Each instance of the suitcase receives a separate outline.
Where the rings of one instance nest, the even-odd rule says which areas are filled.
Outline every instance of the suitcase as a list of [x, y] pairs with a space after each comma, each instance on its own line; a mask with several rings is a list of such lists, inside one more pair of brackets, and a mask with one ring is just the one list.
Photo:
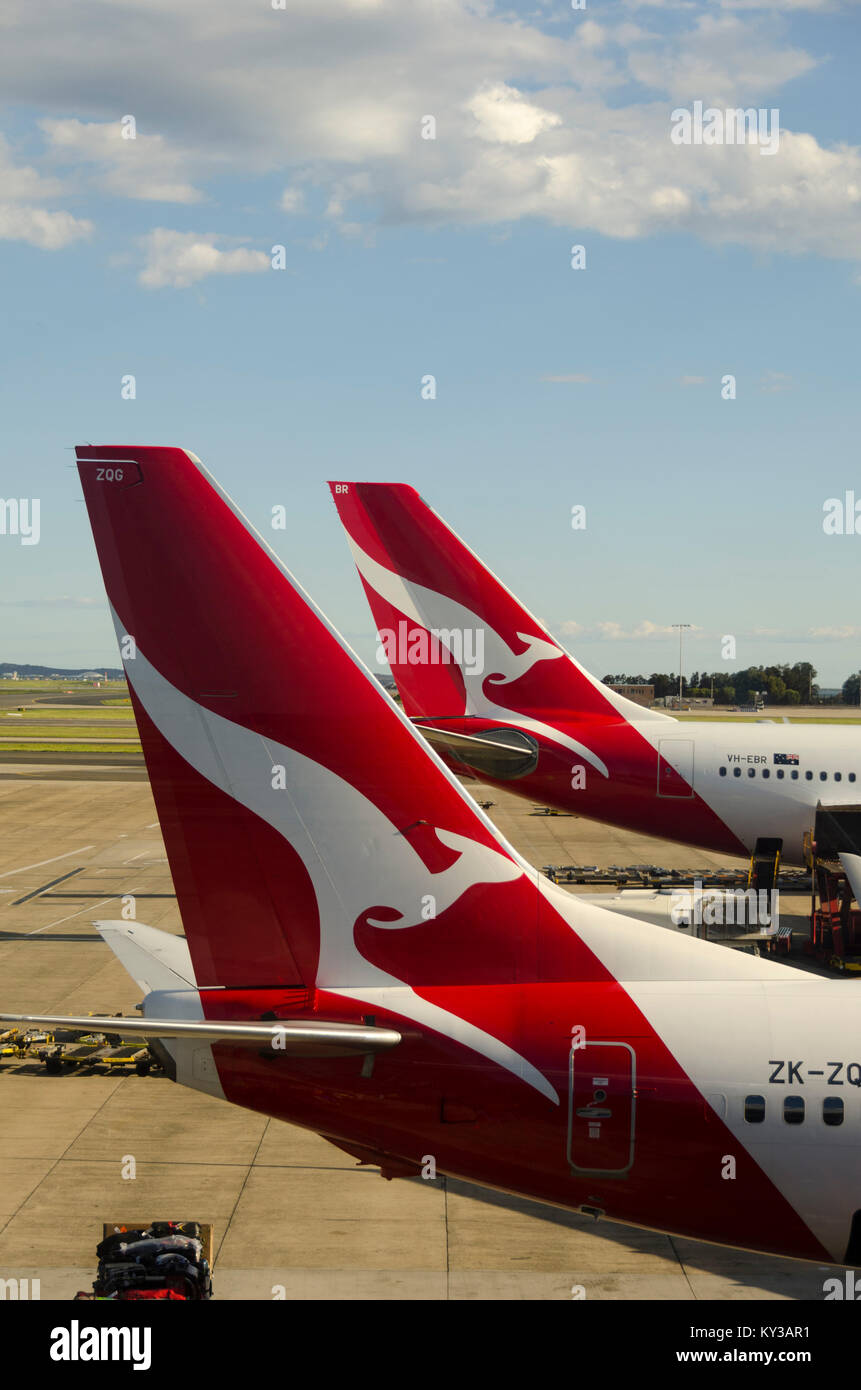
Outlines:
[[106, 1230], [97, 1248], [99, 1267], [93, 1287], [95, 1297], [123, 1299], [155, 1296], [161, 1289], [176, 1299], [201, 1300], [212, 1298], [210, 1265], [206, 1255], [211, 1249], [211, 1229], [194, 1222], [155, 1222]]

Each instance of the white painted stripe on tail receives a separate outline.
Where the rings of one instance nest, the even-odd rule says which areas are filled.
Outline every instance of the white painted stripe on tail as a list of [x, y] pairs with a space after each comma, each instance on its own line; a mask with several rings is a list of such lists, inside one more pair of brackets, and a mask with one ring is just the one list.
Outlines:
[[379, 564], [364, 552], [348, 533], [348, 540], [359, 572], [371, 588], [406, 617], [431, 631], [483, 631], [485, 646], [485, 670], [500, 677], [496, 680], [459, 665], [466, 692], [466, 714], [511, 723], [530, 732], [538, 733], [582, 757], [604, 776], [609, 777], [608, 768], [601, 758], [582, 743], [562, 733], [554, 727], [505, 707], [488, 698], [484, 690], [485, 681], [494, 689], [499, 689], [517, 679], [540, 661], [561, 658], [572, 660], [561, 648], [543, 639], [518, 633], [518, 637], [530, 645], [527, 652], [518, 655], [485, 620], [451, 598], [410, 581]]
[[[523, 866], [498, 849], [440, 829], [436, 832], [443, 844], [458, 851], [458, 859], [441, 873], [431, 874], [405, 835], [401, 834], [376, 805], [344, 779], [290, 747], [262, 736], [201, 706], [165, 680], [138, 647], [136, 656], [125, 663], [126, 674], [148, 715], [163, 736], [196, 771], [277, 830], [302, 858], [316, 896], [321, 927], [317, 987], [378, 1003], [380, 989], [396, 989], [399, 1013], [473, 1049], [513, 1073], [558, 1105], [558, 1095], [542, 1073], [503, 1042], [470, 1023], [426, 1001], [402, 982], [365, 959], [355, 947], [354, 930], [357, 920], [377, 904], [396, 912], [399, 921], [368, 918], [371, 924], [390, 931], [420, 925], [422, 897], [433, 895], [438, 917], [475, 884], [513, 881], [523, 876]], [[285, 768], [284, 787], [273, 787], [273, 768]], [[122, 638], [123, 626], [114, 612], [118, 637]]]

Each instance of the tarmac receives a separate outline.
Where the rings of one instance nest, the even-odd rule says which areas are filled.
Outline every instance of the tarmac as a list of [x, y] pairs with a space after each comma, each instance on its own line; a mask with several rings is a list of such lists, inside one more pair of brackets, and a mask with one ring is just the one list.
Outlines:
[[[38, 1279], [41, 1299], [65, 1299], [92, 1286], [102, 1223], [174, 1218], [210, 1222], [214, 1233], [213, 1287], [217, 1299], [656, 1300], [820, 1299], [831, 1268], [673, 1238], [494, 1193], [456, 1181], [384, 1180], [314, 1134], [175, 1085], [164, 1077], [78, 1072], [52, 1076], [36, 1061], [0, 1061], [0, 1279]], [[138, 920], [178, 933], [181, 927], [151, 793], [142, 768], [84, 766], [4, 762], [0, 768], [0, 1010], [40, 1013], [132, 1013], [140, 992], [90, 923], [121, 916], [121, 896], [134, 894]], [[491, 817], [533, 864], [656, 864], [679, 868], [727, 867], [734, 861], [568, 816], [535, 815], [528, 803], [491, 789]]]

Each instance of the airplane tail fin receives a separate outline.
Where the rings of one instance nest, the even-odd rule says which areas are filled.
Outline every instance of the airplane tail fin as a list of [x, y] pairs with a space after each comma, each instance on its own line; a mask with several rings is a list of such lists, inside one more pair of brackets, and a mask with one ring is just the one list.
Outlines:
[[409, 716], [423, 720], [469, 716], [506, 721], [518, 716], [536, 718], [544, 723], [663, 719], [663, 714], [649, 711], [611, 690], [584, 670], [410, 486], [402, 484], [333, 482], [329, 484], [377, 625], [380, 660], [388, 660]]
[[535, 876], [436, 757], [195, 457], [178, 448], [88, 446], [77, 449], [79, 470], [178, 899], [197, 988], [333, 990], [520, 978], [533, 946], [538, 910]]

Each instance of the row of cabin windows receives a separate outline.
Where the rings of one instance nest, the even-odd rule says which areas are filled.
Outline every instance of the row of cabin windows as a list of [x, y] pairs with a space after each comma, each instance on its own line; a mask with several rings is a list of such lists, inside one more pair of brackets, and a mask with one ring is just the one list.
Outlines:
[[[757, 767], [749, 766], [746, 771], [749, 778], [755, 777], [757, 773]], [[770, 768], [760, 768], [760, 775], [766, 779], [770, 778], [771, 772]], [[776, 779], [781, 780], [785, 777], [785, 769], [779, 767], [775, 773]], [[799, 769], [792, 769], [789, 774], [791, 780], [798, 780], [800, 775]], [[735, 766], [732, 770], [736, 778], [741, 777], [743, 769], [739, 766]], [[834, 782], [841, 782], [843, 777], [842, 773], [838, 771], [832, 774]], [[856, 779], [856, 772], [848, 772], [847, 777], [849, 782], [854, 783]], [[828, 780], [829, 773], [820, 770], [819, 780], [824, 781]], [[804, 773], [805, 780], [813, 780], [815, 774], [809, 770]], [[728, 769], [723, 764], [719, 769], [720, 776], [726, 777]]]
[[[825, 1097], [822, 1102], [822, 1121], [829, 1126], [840, 1126], [844, 1121], [844, 1103], [842, 1097]], [[805, 1098], [793, 1095], [783, 1098], [783, 1119], [788, 1124], [802, 1124], [805, 1118]], [[760, 1123], [764, 1121], [766, 1112], [766, 1101], [762, 1095], [747, 1095], [744, 1101], [744, 1118], [749, 1123]]]

